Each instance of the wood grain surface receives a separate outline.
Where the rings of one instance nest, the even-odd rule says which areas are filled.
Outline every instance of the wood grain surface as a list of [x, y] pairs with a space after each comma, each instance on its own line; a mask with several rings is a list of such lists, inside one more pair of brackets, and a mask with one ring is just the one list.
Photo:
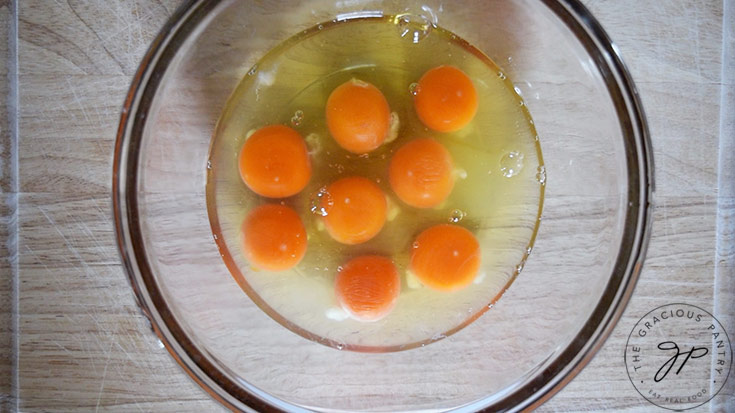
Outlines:
[[17, 277], [17, 222], [16, 218], [17, 204], [17, 153], [15, 123], [16, 108], [15, 101], [16, 95], [13, 81], [15, 77], [15, 41], [14, 22], [15, 16], [14, 3], [0, 1], [0, 98], [0, 151], [0, 238], [4, 246], [0, 248], [0, 411], [10, 411], [15, 406], [14, 393], [15, 361], [17, 359], [15, 351], [15, 322], [16, 318], [15, 303], [15, 281]]
[[[161, 26], [176, 8], [180, 0], [0, 0], [0, 39], [0, 80], [0, 154], [0, 235], [9, 248], [0, 250], [0, 411], [216, 411], [225, 410], [188, 377], [162, 346], [138, 308], [115, 247], [110, 196], [112, 150], [122, 101], [141, 57]], [[710, 310], [735, 334], [735, 265], [735, 192], [722, 177], [732, 177], [735, 162], [720, 153], [721, 148], [735, 148], [735, 125], [720, 113], [735, 101], [732, 54], [723, 53], [723, 45], [733, 48], [732, 34], [722, 21], [735, 22], [735, 14], [722, 8], [728, 1], [706, 0], [586, 0], [586, 4], [616, 42], [638, 86], [650, 124], [656, 165], [656, 188], [653, 233], [645, 266], [631, 301], [613, 333], [589, 365], [557, 395], [540, 407], [539, 411], [650, 411], [654, 408], [632, 388], [623, 363], [623, 351], [630, 330], [640, 317], [659, 305], [682, 301]], [[731, 378], [725, 389], [711, 402], [692, 411], [735, 411], [735, 379]], [[18, 102], [14, 107], [13, 82], [17, 82]], [[17, 137], [12, 125], [18, 121]]]

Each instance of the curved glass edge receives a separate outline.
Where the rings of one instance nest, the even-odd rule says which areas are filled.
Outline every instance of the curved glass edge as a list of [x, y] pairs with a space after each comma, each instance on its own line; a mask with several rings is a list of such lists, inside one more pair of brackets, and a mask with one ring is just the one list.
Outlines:
[[159, 32], [146, 53], [132, 81], [124, 102], [114, 148], [112, 187], [113, 220], [119, 254], [139, 306], [150, 323], [151, 328], [174, 359], [194, 381], [212, 397], [231, 410], [252, 411], [280, 411], [273, 406], [284, 404], [247, 383], [239, 383], [249, 388], [250, 392], [241, 390], [232, 380], [217, 370], [210, 356], [203, 354], [187, 336], [164, 300], [146, 258], [137, 212], [138, 162], [141, 142], [132, 138], [141, 135], [145, 125], [145, 115], [150, 108], [163, 74], [173, 59], [178, 48], [205, 18], [207, 14], [219, 4], [220, 0], [187, 0], [173, 14]]
[[[523, 384], [521, 388], [497, 400], [497, 395], [463, 406], [462, 411], [526, 410], [538, 407], [566, 385], [592, 358], [602, 345], [621, 316], [632, 293], [643, 263], [651, 229], [652, 196], [654, 191], [653, 162], [649, 132], [638, 93], [618, 50], [599, 24], [578, 0], [540, 0], [559, 17], [597, 60], [621, 120], [621, 127], [626, 137], [626, 157], [629, 165], [636, 167], [629, 176], [629, 205], [622, 244], [631, 247], [620, 251], [614, 272], [601, 301], [579, 334], [566, 349], [543, 367], [548, 374]], [[152, 329], [173, 357], [194, 380], [214, 398], [230, 409], [268, 411], [298, 408], [266, 394], [247, 383], [239, 382], [250, 390], [239, 389], [237, 384], [216, 369], [210, 356], [202, 353], [186, 335], [165, 302], [146, 259], [139, 223], [137, 219], [137, 168], [140, 143], [132, 139], [144, 130], [144, 115], [150, 107], [155, 92], [166, 69], [179, 47], [220, 1], [216, 0], [189, 0], [176, 11], [153, 42], [134, 77], [123, 107], [116, 141], [113, 165], [112, 196], [116, 236], [120, 256], [141, 310], [151, 323]]]
[[604, 291], [603, 297], [579, 333], [566, 348], [543, 368], [548, 379], [539, 378], [523, 384], [519, 390], [490, 405], [484, 399], [465, 407], [470, 411], [531, 411], [538, 407], [558, 392], [576, 376], [591, 360], [609, 336], [622, 315], [634, 289], [642, 268], [651, 234], [654, 190], [655, 192], [653, 151], [647, 122], [637, 89], [617, 47], [587, 8], [578, 0], [540, 0], [564, 22], [594, 59], [614, 103], [625, 140], [626, 160], [628, 164], [628, 205], [620, 251], [614, 266], [613, 274]]

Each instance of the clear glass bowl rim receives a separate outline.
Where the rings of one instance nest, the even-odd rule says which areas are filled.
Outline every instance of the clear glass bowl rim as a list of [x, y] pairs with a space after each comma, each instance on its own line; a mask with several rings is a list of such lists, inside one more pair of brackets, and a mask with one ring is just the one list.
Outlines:
[[[483, 399], [460, 408], [464, 411], [489, 411], [534, 409], [565, 386], [592, 358], [612, 331], [631, 296], [643, 264], [651, 230], [654, 186], [653, 154], [647, 122], [637, 90], [616, 46], [597, 21], [579, 0], [538, 0], [546, 6], [571, 30], [593, 59], [602, 76], [615, 106], [623, 135], [628, 169], [628, 202], [620, 251], [602, 298], [577, 336], [544, 370], [545, 374], [537, 376], [518, 389], [494, 401]], [[283, 402], [245, 383], [235, 382], [226, 374], [218, 369], [213, 359], [199, 348], [187, 335], [166, 302], [146, 255], [138, 209], [138, 164], [143, 133], [153, 99], [165, 73], [182, 43], [222, 0], [189, 0], [178, 8], [153, 41], [133, 78], [123, 106], [114, 150], [112, 196], [116, 240], [123, 265], [141, 310], [150, 322], [153, 331], [178, 363], [207, 393], [232, 410], [280, 411], [284, 408]]]

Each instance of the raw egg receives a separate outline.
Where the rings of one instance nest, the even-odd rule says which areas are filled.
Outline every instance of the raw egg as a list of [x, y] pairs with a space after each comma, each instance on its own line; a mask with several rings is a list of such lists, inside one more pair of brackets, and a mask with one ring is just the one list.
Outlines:
[[247, 139], [241, 150], [239, 158], [239, 169], [241, 178], [250, 189], [261, 196], [272, 198], [281, 198], [295, 195], [305, 187], [311, 178], [311, 165], [306, 145], [300, 134], [293, 129], [282, 125], [271, 125], [260, 128]]
[[425, 285], [436, 290], [447, 291], [453, 291], [461, 289], [469, 285], [476, 277], [480, 268], [481, 254], [479, 244], [474, 235], [468, 230], [460, 226], [448, 224], [441, 224], [426, 229], [418, 236], [413, 244], [410, 261], [410, 271]]
[[391, 116], [388, 102], [380, 90], [372, 84], [356, 79], [352, 79], [336, 88], [329, 96], [326, 106], [326, 118], [328, 129], [335, 140], [342, 148], [353, 153], [360, 154], [369, 152], [377, 148], [384, 142], [390, 131]]
[[297, 213], [289, 207], [276, 204], [266, 204], [256, 208], [248, 214], [242, 225], [243, 248], [246, 256], [252, 265], [260, 269], [271, 271], [281, 271], [289, 269], [298, 264], [305, 254], [307, 247], [307, 238], [304, 226]]
[[398, 272], [393, 262], [385, 257], [374, 255], [367, 255], [355, 258], [351, 260], [341, 268], [337, 275], [335, 283], [335, 292], [338, 302], [342, 308], [352, 316], [362, 321], [376, 321], [386, 316], [394, 307], [400, 292], [400, 280]]
[[453, 165], [451, 156], [444, 146], [432, 138], [420, 138], [409, 142], [401, 147], [392, 157], [389, 168], [389, 178], [392, 189], [401, 200], [407, 204], [419, 208], [427, 208], [436, 206], [445, 200], [451, 192], [454, 186]]
[[386, 220], [387, 208], [387, 201], [384, 193], [375, 183], [363, 177], [354, 176], [340, 179], [327, 186], [321, 193], [321, 205], [324, 215], [322, 219], [329, 234], [337, 241], [344, 244], [359, 244], [372, 238], [380, 232]]
[[463, 128], [473, 119], [477, 111], [478, 105], [477, 93], [471, 79], [461, 70], [452, 66], [439, 66], [428, 71], [421, 77], [415, 90], [414, 103], [417, 114], [422, 122], [431, 129], [442, 132], [452, 132]]

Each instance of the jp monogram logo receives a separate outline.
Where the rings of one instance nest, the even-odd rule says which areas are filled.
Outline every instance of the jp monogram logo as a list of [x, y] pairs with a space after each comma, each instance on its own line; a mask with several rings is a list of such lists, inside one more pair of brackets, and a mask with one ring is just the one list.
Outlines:
[[630, 333], [625, 350], [625, 363], [631, 383], [642, 396], [650, 402], [660, 407], [673, 410], [684, 410], [693, 408], [708, 402], [722, 389], [729, 375], [732, 362], [732, 348], [727, 334], [717, 319], [706, 311], [698, 307], [686, 304], [669, 304], [655, 309], [641, 318]]

